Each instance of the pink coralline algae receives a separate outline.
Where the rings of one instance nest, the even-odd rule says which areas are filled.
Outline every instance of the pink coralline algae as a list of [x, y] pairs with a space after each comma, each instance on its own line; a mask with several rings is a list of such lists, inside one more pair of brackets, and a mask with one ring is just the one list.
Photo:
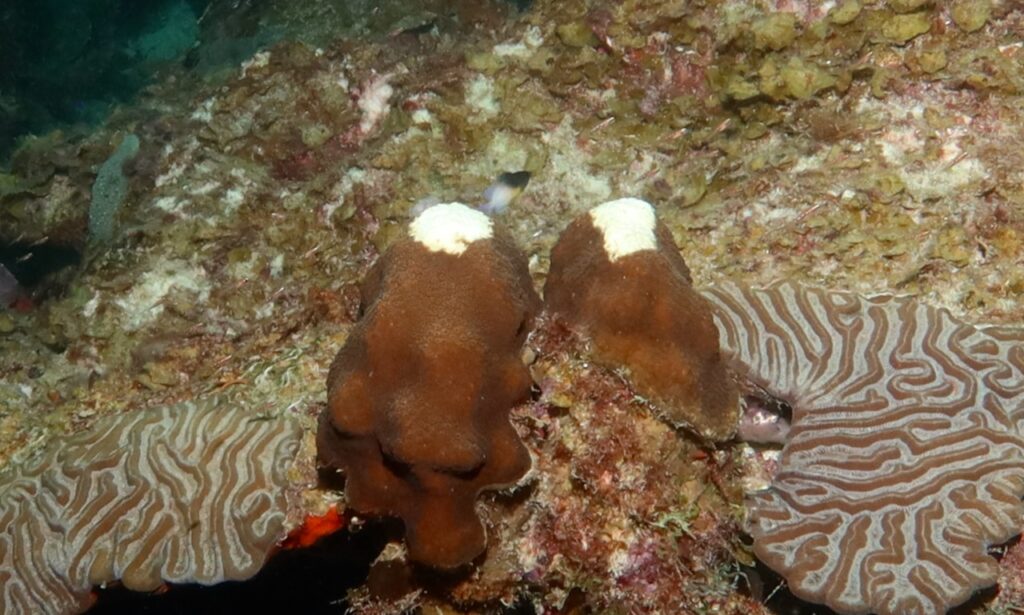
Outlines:
[[722, 346], [736, 370], [757, 387], [793, 406], [793, 423], [771, 488], [750, 496], [748, 503], [756, 556], [785, 577], [796, 596], [824, 604], [841, 613], [895, 615], [942, 613], [995, 582], [999, 566], [986, 549], [1019, 533], [1024, 491], [1024, 443], [1018, 429], [1024, 392], [1024, 338], [1012, 328], [978, 328], [954, 319], [948, 312], [906, 298], [885, 295], [868, 297], [783, 284], [755, 290], [725, 282], [704, 292], [714, 306]]

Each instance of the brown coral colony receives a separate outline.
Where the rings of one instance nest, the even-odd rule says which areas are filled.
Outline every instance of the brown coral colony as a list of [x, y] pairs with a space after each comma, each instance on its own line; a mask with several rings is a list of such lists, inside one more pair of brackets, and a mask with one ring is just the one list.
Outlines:
[[485, 550], [485, 530], [475, 511], [475, 500], [481, 490], [512, 485], [530, 468], [530, 457], [508, 420], [509, 409], [529, 396], [531, 382], [520, 351], [541, 302], [532, 287], [524, 255], [485, 215], [459, 204], [442, 204], [428, 209], [411, 224], [408, 237], [397, 242], [372, 268], [362, 288], [363, 316], [332, 364], [328, 380], [328, 407], [321, 417], [317, 448], [321, 463], [345, 471], [347, 505], [363, 513], [396, 516], [404, 521], [410, 559], [433, 567], [450, 569], [470, 562]]
[[552, 252], [551, 267], [544, 290], [546, 308], [592, 340], [595, 358], [611, 367], [625, 367], [638, 391], [653, 400], [668, 421], [677, 426], [685, 426], [714, 441], [727, 440], [734, 434], [738, 417], [738, 395], [718, 348], [718, 335], [708, 303], [691, 287], [690, 274], [669, 231], [655, 216], [652, 206], [638, 199], [626, 198], [602, 204], [574, 221], [562, 235]]
[[[436, 568], [454, 568], [472, 561], [485, 549], [485, 531], [474, 509], [479, 491], [515, 484], [530, 467], [529, 455], [508, 421], [509, 409], [528, 398], [531, 379], [519, 357], [539, 304], [522, 254], [485, 214], [455, 203], [434, 206], [412, 221], [408, 237], [396, 243], [369, 272], [362, 289], [363, 317], [334, 361], [328, 379], [328, 409], [322, 414], [317, 446], [322, 464], [345, 472], [347, 505], [361, 513], [396, 516], [404, 520], [410, 559]], [[592, 340], [597, 358], [612, 367], [625, 366], [641, 394], [650, 396], [673, 424], [684, 425], [713, 440], [725, 440], [734, 434], [738, 409], [737, 392], [719, 354], [718, 337], [707, 302], [691, 288], [688, 271], [668, 230], [656, 219], [652, 206], [636, 199], [621, 199], [596, 207], [569, 226], [554, 249], [546, 290], [546, 309]]]

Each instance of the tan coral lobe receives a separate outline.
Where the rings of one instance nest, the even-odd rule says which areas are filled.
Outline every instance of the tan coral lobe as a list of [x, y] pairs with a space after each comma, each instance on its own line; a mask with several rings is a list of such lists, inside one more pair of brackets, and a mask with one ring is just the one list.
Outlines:
[[544, 289], [546, 309], [591, 339], [596, 360], [611, 367], [626, 367], [639, 392], [651, 398], [671, 423], [689, 427], [708, 439], [719, 441], [732, 437], [738, 420], [738, 394], [719, 351], [718, 335], [708, 303], [692, 288], [689, 271], [668, 229], [655, 217], [653, 207], [638, 199], [622, 199], [601, 205], [571, 222], [552, 251], [550, 272]]
[[540, 302], [532, 286], [523, 253], [485, 215], [458, 204], [447, 204], [428, 209], [412, 224], [409, 237], [398, 241], [371, 269], [362, 287], [363, 316], [332, 364], [328, 380], [328, 408], [321, 417], [317, 450], [322, 463], [345, 471], [347, 505], [362, 513], [398, 516], [405, 522], [410, 559], [436, 568], [454, 568], [474, 560], [485, 548], [485, 530], [474, 509], [480, 490], [512, 485], [530, 469], [530, 456], [509, 422], [509, 409], [528, 398], [532, 381], [519, 356]]
[[758, 289], [724, 281], [704, 291], [714, 308], [724, 350], [740, 375], [793, 408], [793, 422], [771, 488], [752, 494], [747, 502], [756, 556], [786, 579], [794, 594], [847, 615], [938, 615], [967, 600], [971, 594], [996, 582], [1000, 566], [988, 549], [1019, 533], [1024, 513], [1024, 441], [1019, 432], [1024, 397], [1023, 332], [1005, 327], [982, 329], [955, 319], [948, 312], [904, 297], [881, 295], [867, 297], [785, 283]]
[[286, 416], [258, 417], [226, 398], [211, 398], [102, 418], [91, 429], [56, 441], [24, 465], [12, 467], [0, 479], [0, 614], [37, 613], [70, 614], [82, 612], [91, 605], [90, 588], [119, 579], [129, 590], [152, 591], [163, 582], [212, 584], [253, 577], [288, 530], [285, 525], [297, 484], [289, 478], [289, 470], [298, 457], [302, 432], [299, 422]]

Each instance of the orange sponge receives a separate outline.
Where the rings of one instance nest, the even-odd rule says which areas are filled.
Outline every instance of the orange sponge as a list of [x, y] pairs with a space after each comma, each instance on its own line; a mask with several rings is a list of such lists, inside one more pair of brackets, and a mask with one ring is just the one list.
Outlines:
[[594, 358], [610, 367], [625, 367], [639, 392], [652, 399], [668, 421], [678, 426], [684, 426], [715, 442], [731, 438], [737, 425], [739, 404], [737, 390], [720, 352], [717, 332], [708, 303], [692, 288], [690, 274], [668, 229], [657, 219], [651, 205], [637, 199], [622, 199], [602, 204], [571, 222], [552, 251], [550, 271], [544, 288], [546, 309], [592, 340]]
[[525, 257], [486, 215], [459, 204], [441, 204], [428, 209], [412, 222], [408, 237], [398, 241], [371, 269], [362, 287], [362, 317], [332, 364], [328, 379], [328, 406], [321, 417], [317, 453], [322, 463], [345, 471], [347, 505], [361, 513], [397, 516], [404, 520], [410, 559], [437, 568], [454, 568], [471, 561], [485, 549], [485, 530], [474, 509], [480, 490], [512, 485], [530, 469], [530, 456], [508, 421], [509, 409], [528, 398], [532, 380], [521, 360], [521, 348], [540, 304], [529, 277]]

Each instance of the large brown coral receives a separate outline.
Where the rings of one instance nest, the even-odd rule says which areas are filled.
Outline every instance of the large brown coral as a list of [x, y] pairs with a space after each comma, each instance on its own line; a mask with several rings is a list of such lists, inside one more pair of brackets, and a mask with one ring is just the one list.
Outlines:
[[410, 559], [438, 568], [454, 568], [475, 559], [485, 548], [485, 530], [474, 509], [480, 490], [514, 484], [530, 468], [530, 456], [508, 421], [509, 409], [528, 398], [531, 380], [521, 360], [521, 348], [540, 302], [532, 286], [523, 254], [486, 216], [456, 203], [431, 207], [412, 223], [409, 237], [398, 241], [375, 265], [364, 282], [362, 294], [363, 316], [332, 364], [328, 380], [328, 407], [321, 417], [317, 450], [323, 464], [345, 470], [347, 504], [359, 512], [398, 516], [405, 522]]
[[708, 304], [691, 286], [690, 274], [668, 229], [656, 218], [652, 206], [638, 199], [621, 199], [598, 206], [570, 224], [552, 251], [550, 272], [544, 289], [546, 309], [592, 339], [594, 355], [601, 363], [628, 368], [632, 382], [643, 395], [651, 397], [668, 420], [677, 426], [686, 426], [712, 440], [721, 441], [732, 437], [738, 420], [738, 394], [719, 351], [718, 336]]

